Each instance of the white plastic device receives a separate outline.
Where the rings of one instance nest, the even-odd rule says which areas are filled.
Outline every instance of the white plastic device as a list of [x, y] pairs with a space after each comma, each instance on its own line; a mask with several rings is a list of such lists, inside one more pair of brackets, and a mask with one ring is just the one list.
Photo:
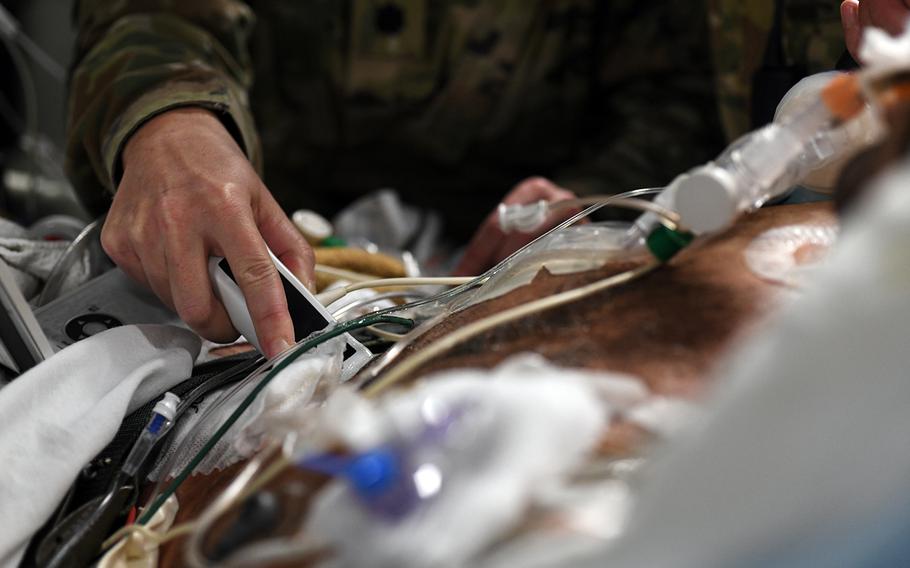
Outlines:
[[[270, 256], [281, 278], [290, 314], [294, 327], [295, 341], [298, 341], [337, 322], [316, 298], [270, 250]], [[235, 280], [226, 259], [212, 256], [209, 260], [209, 272], [214, 292], [222, 302], [236, 330], [262, 353], [263, 351], [258, 338], [243, 294]], [[369, 350], [349, 335], [345, 335], [348, 347], [345, 352], [344, 375], [349, 376], [368, 361], [372, 354]]]

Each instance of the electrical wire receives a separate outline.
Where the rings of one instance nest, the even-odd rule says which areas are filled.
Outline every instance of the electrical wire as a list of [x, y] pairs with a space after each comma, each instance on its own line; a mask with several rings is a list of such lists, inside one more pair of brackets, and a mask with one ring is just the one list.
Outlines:
[[213, 434], [200, 450], [170, 483], [152, 502], [137, 521], [141, 524], [147, 524], [154, 514], [163, 504], [192, 473], [205, 457], [273, 379], [284, 369], [305, 353], [327, 341], [352, 331], [380, 323], [393, 323], [413, 327], [413, 320], [386, 315], [371, 314], [366, 316], [340, 324], [316, 336], [304, 340], [286, 354], [280, 355], [277, 361], [267, 363], [265, 368], [272, 365], [265, 377], [259, 382], [221, 426]]

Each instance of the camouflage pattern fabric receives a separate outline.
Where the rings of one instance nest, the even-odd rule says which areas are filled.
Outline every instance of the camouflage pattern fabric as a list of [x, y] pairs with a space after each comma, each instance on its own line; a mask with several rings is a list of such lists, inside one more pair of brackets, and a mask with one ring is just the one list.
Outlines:
[[80, 35], [71, 88], [67, 156], [70, 175], [89, 207], [104, 210], [120, 176], [119, 155], [128, 136], [149, 118], [176, 106], [199, 105], [217, 113], [263, 174], [266, 183], [286, 209], [305, 206], [330, 214], [357, 196], [381, 186], [395, 187], [411, 202], [444, 210], [453, 233], [465, 236], [513, 184], [530, 175], [546, 175], [579, 192], [616, 191], [665, 183], [679, 172], [713, 157], [723, 145], [714, 89], [705, 0], [610, 0], [251, 0], [80, 0], [75, 11]]
[[[731, 141], [751, 129], [750, 112], [753, 76], [763, 63], [774, 15], [775, 0], [708, 0], [709, 18], [713, 59], [715, 69], [719, 109], [726, 135]], [[782, 47], [787, 64], [804, 66], [808, 74], [833, 69], [845, 48], [840, 20], [838, 0], [782, 0], [783, 12]]]

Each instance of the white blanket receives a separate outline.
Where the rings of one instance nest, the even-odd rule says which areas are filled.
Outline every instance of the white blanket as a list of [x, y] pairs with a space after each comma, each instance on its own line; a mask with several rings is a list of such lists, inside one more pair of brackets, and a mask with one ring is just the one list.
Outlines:
[[111, 441], [126, 415], [190, 376], [200, 345], [199, 339], [187, 330], [169, 326], [124, 326], [96, 335], [65, 349], [0, 390], [0, 455], [4, 458], [0, 472], [0, 566], [11, 566], [18, 563], [31, 536], [51, 514], [83, 466]]

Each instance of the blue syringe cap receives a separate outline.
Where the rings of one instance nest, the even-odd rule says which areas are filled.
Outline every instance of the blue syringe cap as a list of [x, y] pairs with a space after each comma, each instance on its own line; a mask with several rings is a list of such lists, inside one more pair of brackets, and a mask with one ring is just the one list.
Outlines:
[[399, 456], [389, 448], [378, 448], [354, 457], [347, 466], [344, 473], [345, 477], [360, 497], [366, 499], [372, 499], [384, 495], [395, 487], [402, 473], [401, 461]]

